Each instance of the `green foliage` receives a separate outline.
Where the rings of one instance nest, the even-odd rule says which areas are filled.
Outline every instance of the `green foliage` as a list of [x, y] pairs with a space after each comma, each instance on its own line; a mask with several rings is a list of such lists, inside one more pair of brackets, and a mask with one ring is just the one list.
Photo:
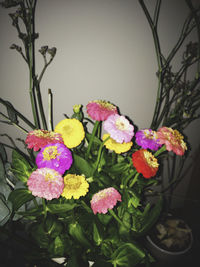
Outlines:
[[83, 174], [87, 177], [91, 177], [93, 174], [94, 169], [93, 168], [91, 164], [86, 160], [82, 157], [78, 155], [75, 152], [73, 155], [74, 160], [73, 165], [73, 166], [79, 174]]
[[3, 161], [1, 157], [0, 158], [0, 181], [5, 181], [5, 169]]
[[5, 197], [0, 193], [0, 226], [3, 226], [9, 219], [11, 215], [12, 211], [12, 205], [10, 201], [6, 201]]
[[20, 153], [15, 150], [13, 150], [12, 155], [12, 170], [15, 175], [16, 175], [18, 179], [25, 183], [26, 183], [29, 177], [33, 170], [29, 163]]
[[114, 266], [126, 266], [128, 267], [135, 266], [142, 261], [143, 258], [144, 260], [145, 254], [138, 245], [131, 243], [124, 243], [115, 250], [111, 258], [111, 261]]
[[20, 189], [16, 189], [11, 192], [8, 199], [12, 204], [13, 206], [13, 210], [16, 211], [24, 204], [34, 199], [35, 198], [28, 189], [24, 188], [18, 188]]
[[19, 124], [18, 123], [18, 121], [17, 116], [15, 110], [13, 106], [10, 102], [6, 101], [6, 105], [8, 116], [9, 120], [10, 118], [11, 123]]
[[69, 231], [69, 233], [73, 238], [76, 242], [77, 240], [79, 244], [85, 247], [90, 248], [92, 247], [85, 234], [83, 229], [78, 222], [73, 222], [75, 223], [70, 223], [68, 227]]
[[56, 204], [52, 203], [48, 203], [47, 205], [47, 209], [50, 213], [57, 214], [65, 213], [66, 212], [72, 210], [79, 205], [75, 203], [71, 204], [73, 203], [62, 203]]
[[4, 145], [0, 143], [0, 155], [3, 162], [4, 163], [8, 162], [7, 161], [7, 155]]

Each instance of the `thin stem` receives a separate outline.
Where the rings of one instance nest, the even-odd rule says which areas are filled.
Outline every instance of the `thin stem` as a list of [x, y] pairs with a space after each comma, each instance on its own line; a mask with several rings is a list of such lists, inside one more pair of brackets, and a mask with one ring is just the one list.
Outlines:
[[101, 144], [99, 149], [97, 159], [95, 164], [95, 168], [93, 172], [94, 174], [95, 172], [98, 168], [100, 162], [102, 151], [104, 145], [110, 138], [110, 136], [108, 136]]
[[10, 123], [8, 124], [11, 124], [22, 131], [22, 132], [26, 134], [29, 132], [27, 130], [22, 127], [11, 120], [8, 118], [10, 117], [8, 117], [1, 112], [0, 111], [0, 115], [4, 117], [6, 119], [8, 119], [6, 120]]
[[42, 99], [41, 95], [40, 86], [37, 80], [36, 79], [36, 78], [33, 79], [35, 80], [34, 83], [36, 88], [37, 96], [38, 104], [41, 118], [44, 131], [45, 130], [47, 130], [47, 125], [44, 111]]
[[44, 213], [44, 219], [45, 219], [47, 215], [47, 211], [46, 202], [44, 198], [42, 198], [42, 201]]
[[28, 44], [29, 63], [29, 91], [32, 109], [33, 116], [35, 124], [37, 128], [40, 128], [40, 123], [38, 114], [37, 105], [34, 89], [34, 84], [33, 80], [35, 68], [34, 66], [35, 62], [34, 54], [34, 35], [35, 35], [33, 23], [34, 21], [34, 15], [35, 7], [34, 9], [31, 5], [30, 10], [31, 17], [29, 19], [27, 32], [29, 37]]
[[139, 173], [137, 173], [134, 178], [130, 184], [129, 188], [130, 187], [131, 189], [135, 183], [136, 183], [139, 176]]
[[[194, 18], [197, 29], [198, 44], [200, 44], [200, 26], [199, 15], [198, 17], [197, 12], [193, 6], [192, 2], [190, 1], [192, 0], [186, 0], [186, 2], [192, 13], [192, 15]], [[199, 79], [200, 71], [200, 60], [198, 60], [197, 67], [196, 79]], [[200, 45], [198, 45], [198, 57], [200, 57]]]
[[52, 98], [52, 94], [51, 89], [48, 89], [48, 113], [49, 113], [48, 117], [49, 121], [49, 125], [48, 127], [49, 131], [53, 131], [53, 113]]
[[124, 224], [120, 219], [115, 213], [113, 210], [109, 209], [108, 210], [109, 212], [118, 223], [128, 229], [128, 227], [124, 225]]
[[164, 144], [161, 148], [154, 153], [154, 157], [157, 157], [158, 156], [165, 151], [166, 151], [166, 147]]
[[90, 141], [89, 142], [86, 154], [86, 157], [87, 159], [90, 153], [91, 147], [94, 140], [95, 135], [97, 130], [100, 123], [100, 121], [96, 121], [94, 125]]

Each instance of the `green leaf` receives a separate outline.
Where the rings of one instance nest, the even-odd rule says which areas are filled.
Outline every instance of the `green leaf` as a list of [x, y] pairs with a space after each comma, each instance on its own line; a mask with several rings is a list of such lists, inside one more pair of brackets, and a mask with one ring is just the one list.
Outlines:
[[128, 237], [130, 235], [131, 223], [131, 214], [130, 216], [129, 212], [125, 211], [122, 218], [123, 224], [124, 225], [120, 225], [119, 230], [119, 234], [123, 237]]
[[129, 193], [133, 196], [129, 199], [128, 206], [129, 208], [132, 204], [133, 205], [135, 209], [136, 208], [140, 205], [140, 198], [141, 198], [137, 193], [132, 190], [133, 191], [129, 191]]
[[98, 213], [97, 215], [99, 220], [102, 224], [107, 225], [110, 221], [112, 218], [112, 216], [108, 214], [102, 214]]
[[109, 171], [109, 172], [114, 174], [118, 174], [123, 173], [130, 168], [130, 164], [125, 162], [121, 162], [116, 164], [115, 164], [107, 170]]
[[65, 243], [63, 239], [62, 240], [60, 236], [57, 236], [54, 240], [54, 241], [50, 243], [50, 247], [49, 249], [50, 253], [51, 253], [55, 256], [53, 257], [63, 256], [65, 251]]
[[74, 153], [73, 152], [73, 156], [74, 160], [73, 165], [77, 171], [81, 174], [83, 174], [87, 177], [91, 177], [93, 173], [93, 169], [91, 164], [83, 158], [80, 156]]
[[111, 260], [114, 266], [132, 267], [135, 266], [142, 261], [142, 260], [145, 256], [145, 254], [143, 250], [137, 245], [132, 243], [125, 243], [123, 244], [115, 250], [111, 258]]
[[101, 266], [106, 267], [112, 267], [113, 265], [112, 264], [101, 259], [100, 259], [96, 260], [96, 262], [91, 266], [94, 267], [103, 267]]
[[144, 223], [142, 229], [140, 230], [140, 234], [145, 234], [154, 224], [157, 220], [160, 215], [162, 208], [163, 204], [163, 200], [161, 196], [154, 206], [153, 206], [150, 210], [148, 206], [144, 212], [144, 216], [143, 219]]
[[40, 248], [48, 248], [49, 246], [49, 241], [50, 241], [48, 236], [44, 229], [42, 224], [38, 224], [38, 222], [32, 226], [31, 232], [32, 236], [36, 241], [38, 244]]
[[36, 217], [42, 214], [43, 208], [44, 207], [40, 206], [36, 208], [35, 208], [25, 211], [19, 211], [16, 213], [25, 217]]
[[[93, 142], [95, 143], [93, 144], [100, 145], [101, 145], [102, 141], [98, 138], [95, 136], [94, 137]], [[86, 138], [88, 141], [89, 142], [92, 136], [92, 134], [88, 133], [86, 133]]]
[[67, 265], [65, 266], [70, 267], [89, 267], [89, 265], [88, 261], [83, 259], [84, 258], [80, 256], [82, 255], [78, 255], [78, 252], [75, 252], [69, 259], [67, 262]]
[[32, 169], [30, 165], [24, 157], [19, 153], [15, 150], [13, 150], [12, 155], [12, 164], [13, 168], [12, 171], [14, 172], [18, 179], [25, 183], [28, 179], [33, 170]]
[[55, 214], [63, 213], [74, 209], [74, 208], [78, 206], [78, 204], [63, 203], [62, 205], [62, 203], [58, 204], [52, 204], [48, 203], [47, 205], [47, 209], [50, 213]]
[[2, 159], [2, 160], [5, 164], [7, 161], [7, 154], [5, 148], [3, 144], [0, 144], [0, 155]]
[[1, 192], [3, 196], [4, 194], [4, 196], [7, 200], [10, 193], [11, 193], [11, 189], [10, 188], [4, 181], [0, 181], [0, 194]]
[[5, 169], [3, 161], [1, 157], [0, 158], [0, 181], [5, 181]]
[[56, 236], [60, 235], [63, 229], [63, 226], [61, 222], [56, 219], [58, 218], [54, 218], [52, 215], [48, 215], [45, 221], [45, 226], [44, 224], [45, 230], [47, 233], [47, 234], [51, 236], [51, 238], [56, 238]]
[[11, 192], [8, 199], [13, 204], [13, 208], [15, 211], [19, 209], [21, 206], [29, 201], [33, 200], [34, 198], [34, 197], [28, 189], [22, 188], [18, 188], [20, 189], [16, 189]]
[[99, 230], [96, 224], [97, 223], [93, 223], [93, 238], [97, 246], [99, 246], [102, 242], [103, 239], [100, 232], [100, 228]]
[[90, 243], [89, 242], [85, 236], [85, 235], [82, 228], [78, 223], [79, 222], [77, 222], [69, 224], [69, 234], [77, 241], [81, 244], [86, 247], [91, 247]]
[[11, 121], [12, 122], [16, 124], [18, 124], [18, 121], [16, 113], [13, 106], [9, 101], [5, 101], [6, 103], [6, 105], [8, 116]]
[[10, 217], [12, 210], [12, 206], [10, 202], [6, 201], [5, 197], [1, 194], [0, 195], [0, 226], [2, 226], [7, 222]]

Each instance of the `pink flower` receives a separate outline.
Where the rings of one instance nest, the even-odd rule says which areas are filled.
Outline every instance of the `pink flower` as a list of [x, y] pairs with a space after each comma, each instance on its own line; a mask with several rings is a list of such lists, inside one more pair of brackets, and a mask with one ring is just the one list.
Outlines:
[[91, 202], [91, 207], [95, 215], [98, 211], [98, 213], [103, 213], [103, 214], [107, 213], [108, 209], [114, 209], [112, 208], [116, 205], [117, 201], [121, 201], [121, 196], [117, 190], [115, 188], [111, 187], [100, 191], [97, 193], [93, 195]]
[[186, 143], [183, 141], [183, 137], [180, 133], [180, 132], [171, 128], [166, 127], [162, 127], [158, 130], [157, 135], [158, 133], [159, 143], [161, 144], [165, 144], [168, 151], [172, 151], [176, 154], [179, 155], [183, 155], [187, 149]]
[[35, 197], [36, 196], [50, 200], [54, 198], [59, 198], [61, 194], [63, 191], [64, 186], [64, 182], [62, 176], [56, 171], [52, 169], [46, 168], [40, 168], [42, 169], [38, 169], [31, 174], [27, 182], [28, 188], [32, 193]]
[[105, 130], [109, 133], [111, 138], [115, 140], [116, 142], [121, 143], [125, 142], [126, 143], [130, 142], [132, 138], [134, 135], [134, 126], [130, 124], [128, 120], [123, 116], [117, 115], [119, 114], [115, 114], [110, 116], [109, 116], [107, 120], [105, 121], [103, 125], [104, 129]]
[[36, 164], [38, 167], [39, 168], [43, 168], [45, 167], [53, 169], [57, 171], [61, 174], [65, 174], [63, 173], [70, 168], [72, 164], [72, 154], [70, 150], [63, 144], [57, 143], [53, 143], [47, 145], [41, 149], [36, 158]]
[[156, 131], [154, 131], [150, 129], [145, 129], [138, 131], [135, 135], [136, 139], [136, 143], [144, 149], [148, 149], [148, 148], [152, 150], [158, 150], [158, 149], [161, 145], [160, 143], [159, 145], [159, 140]]
[[44, 130], [40, 130], [40, 129], [38, 130], [30, 131], [27, 136], [25, 143], [28, 144], [28, 148], [31, 149], [33, 148], [35, 152], [36, 151], [37, 151], [43, 147], [50, 143], [63, 143], [63, 140], [61, 134], [50, 131]]
[[108, 102], [100, 100], [94, 100], [96, 101], [91, 101], [86, 105], [88, 115], [94, 120], [98, 121], [102, 121], [106, 120], [109, 116], [113, 114], [117, 114], [117, 107]]

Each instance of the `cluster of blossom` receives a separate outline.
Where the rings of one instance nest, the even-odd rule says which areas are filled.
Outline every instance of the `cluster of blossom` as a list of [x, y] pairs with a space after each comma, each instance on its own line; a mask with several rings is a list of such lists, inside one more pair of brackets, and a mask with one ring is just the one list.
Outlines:
[[[89, 184], [84, 176], [67, 173], [64, 177], [62, 176], [71, 166], [73, 162], [73, 157], [70, 149], [76, 147], [81, 143], [85, 136], [84, 128], [81, 122], [74, 118], [72, 119], [64, 119], [57, 124], [54, 131], [36, 130], [29, 132], [26, 141], [28, 148], [32, 148], [36, 151], [40, 150], [37, 155], [36, 160], [37, 169], [30, 175], [27, 184], [29, 189], [33, 195], [44, 198], [48, 200], [62, 196], [68, 199], [72, 198], [77, 199], [86, 195], [89, 190]], [[102, 139], [106, 148], [113, 151], [118, 154], [124, 153], [130, 150], [133, 144], [132, 140], [134, 135], [136, 143], [142, 148], [132, 154], [132, 159], [133, 165], [138, 173], [142, 174], [144, 178], [150, 178], [156, 175], [159, 165], [157, 159], [150, 150], [156, 151], [162, 147], [169, 151], [172, 151], [178, 155], [183, 155], [187, 148], [182, 135], [176, 130], [166, 127], [161, 127], [157, 132], [150, 129], [146, 129], [140, 130], [134, 133], [134, 127], [125, 116], [120, 115], [116, 107], [110, 103], [105, 101], [98, 100], [87, 103], [87, 112], [91, 119], [103, 122], [103, 127], [106, 132], [102, 137]], [[116, 205], [117, 201], [121, 201], [121, 195], [115, 188], [110, 187], [102, 190], [93, 195], [91, 202], [91, 207], [94, 213], [105, 213]]]

